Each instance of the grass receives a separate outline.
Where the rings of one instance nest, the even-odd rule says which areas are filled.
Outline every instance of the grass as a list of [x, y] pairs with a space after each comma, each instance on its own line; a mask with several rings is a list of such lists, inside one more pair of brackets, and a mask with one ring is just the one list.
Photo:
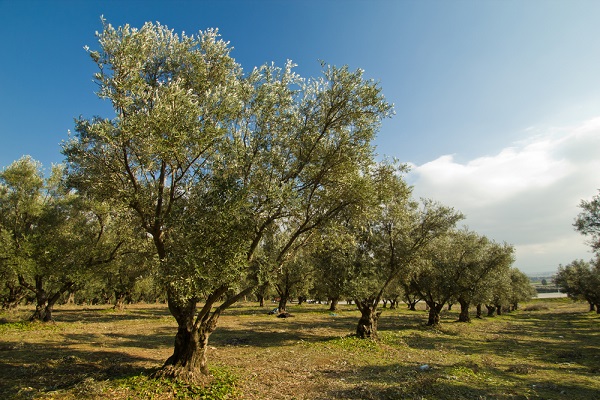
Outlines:
[[293, 318], [280, 319], [267, 315], [268, 307], [262, 309], [251, 303], [237, 305], [220, 318], [218, 330], [211, 336], [209, 358], [213, 380], [208, 387], [190, 386], [175, 382], [149, 378], [170, 354], [176, 326], [164, 305], [134, 305], [119, 313], [104, 307], [58, 306], [55, 311], [55, 323], [48, 324], [21, 322], [32, 311], [25, 308], [0, 315], [0, 399], [366, 399], [590, 399], [600, 397], [600, 316], [587, 312], [587, 305], [573, 303], [566, 299], [540, 299], [524, 305], [521, 311], [464, 324], [455, 322], [458, 311], [444, 311], [440, 327], [426, 327], [427, 314], [423, 311], [384, 310], [379, 323], [380, 341], [374, 342], [351, 337], [360, 314], [351, 306], [341, 305], [342, 309], [334, 314], [327, 311], [325, 305], [292, 306]]

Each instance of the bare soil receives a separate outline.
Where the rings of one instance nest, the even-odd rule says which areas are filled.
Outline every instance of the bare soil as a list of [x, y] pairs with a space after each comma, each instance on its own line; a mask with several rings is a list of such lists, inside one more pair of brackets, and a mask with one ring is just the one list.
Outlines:
[[[600, 315], [587, 312], [587, 305], [563, 299], [540, 299], [523, 306], [521, 311], [464, 324], [456, 322], [458, 311], [444, 311], [441, 325], [436, 328], [426, 327], [426, 311], [384, 310], [379, 323], [380, 341], [360, 340], [352, 336], [360, 315], [354, 306], [342, 305], [340, 311], [331, 314], [323, 303], [288, 307], [293, 317], [285, 319], [266, 314], [270, 308], [261, 308], [252, 303], [243, 303], [228, 310], [221, 318], [216, 332], [211, 336], [209, 362], [216, 374], [224, 372], [234, 380], [235, 391], [206, 398], [281, 399], [600, 399]], [[177, 385], [149, 390], [149, 377], [171, 353], [176, 325], [165, 305], [131, 305], [121, 312], [115, 312], [109, 307], [58, 306], [55, 312], [55, 323], [21, 323], [31, 311], [28, 307], [0, 315], [0, 399], [56, 398], [71, 399], [186, 398], [190, 394]]]

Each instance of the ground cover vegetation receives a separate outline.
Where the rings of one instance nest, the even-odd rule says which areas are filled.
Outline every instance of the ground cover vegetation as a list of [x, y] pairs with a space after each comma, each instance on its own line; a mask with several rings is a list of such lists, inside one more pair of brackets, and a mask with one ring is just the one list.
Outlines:
[[[398, 309], [401, 299], [413, 310], [425, 304], [428, 312], [427, 325], [440, 330], [445, 306], [460, 305], [459, 322], [471, 322], [470, 308], [480, 320], [485, 306], [489, 317], [516, 310], [534, 294], [525, 274], [512, 267], [514, 248], [457, 225], [465, 217], [458, 211], [429, 199], [415, 200], [404, 178], [407, 166], [392, 160], [376, 161], [372, 142], [382, 119], [394, 114], [377, 83], [364, 78], [362, 72], [322, 64], [322, 77], [306, 79], [297, 75], [291, 62], [281, 67], [266, 65], [245, 73], [230, 55], [230, 46], [212, 29], [193, 36], [179, 35], [159, 24], [146, 23], [140, 30], [127, 25], [116, 28], [104, 20], [97, 50], [87, 49], [97, 68], [98, 95], [113, 104], [112, 118], [77, 118], [75, 131], [62, 145], [66, 164], [53, 167], [47, 178], [38, 162], [24, 156], [0, 172], [0, 299], [7, 316], [0, 330], [52, 333], [57, 325], [14, 324], [13, 315], [21, 316], [23, 304], [36, 304], [27, 320], [53, 322], [57, 303], [101, 305], [112, 301], [116, 319], [129, 315], [124, 305], [141, 302], [167, 304], [148, 308], [150, 315], [160, 315], [161, 332], [136, 333], [137, 340], [157, 344], [170, 334], [173, 347], [160, 369], [152, 366], [152, 375], [125, 377], [124, 385], [148, 394], [163, 390], [191, 395], [221, 396], [204, 390], [223, 390], [223, 397], [238, 393], [220, 352], [214, 352], [212, 370], [208, 363], [209, 340], [226, 314], [242, 322], [258, 311], [235, 305], [254, 296], [262, 307], [267, 299], [278, 299], [272, 313], [293, 323], [302, 319], [288, 311], [288, 304], [325, 301], [334, 317], [345, 300], [343, 319], [305, 311], [323, 331], [327, 330], [320, 318], [333, 322], [355, 318], [355, 336], [366, 341], [341, 340], [359, 348], [380, 350], [391, 333], [379, 334], [383, 308]], [[584, 296], [590, 291], [577, 288], [569, 296], [598, 305]], [[110, 359], [117, 376], [126, 363]], [[72, 309], [72, 319], [88, 314]], [[94, 380], [80, 385], [103, 386]], [[76, 336], [93, 340], [93, 333]], [[582, 233], [595, 232], [587, 224]]]
[[295, 314], [293, 318], [281, 319], [267, 313], [255, 303], [239, 302], [222, 315], [219, 327], [211, 338], [211, 385], [200, 386], [152, 377], [172, 351], [172, 332], [177, 326], [165, 304], [130, 305], [124, 311], [114, 310], [110, 305], [98, 306], [57, 305], [55, 323], [21, 322], [19, 317], [30, 315], [33, 306], [2, 312], [0, 328], [0, 393], [7, 399], [51, 398], [56, 399], [167, 399], [171, 398], [244, 399], [562, 399], [593, 399], [600, 389], [598, 314], [588, 312], [586, 304], [563, 298], [534, 300], [523, 304], [520, 310], [498, 316], [475, 319], [470, 324], [458, 323], [459, 309], [440, 312], [441, 324], [436, 327], [427, 326], [428, 314], [422, 301], [416, 305], [417, 311], [410, 311], [405, 305], [394, 310], [384, 310], [379, 319], [378, 341], [356, 338], [354, 327], [361, 314], [354, 305], [340, 303], [335, 313], [330, 312], [326, 304], [292, 304], [287, 308]]

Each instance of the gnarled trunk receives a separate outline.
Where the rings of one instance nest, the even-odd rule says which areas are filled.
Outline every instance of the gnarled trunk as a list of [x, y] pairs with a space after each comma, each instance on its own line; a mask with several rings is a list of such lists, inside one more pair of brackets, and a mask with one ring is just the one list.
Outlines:
[[487, 316], [489, 317], [493, 317], [494, 316], [496, 311], [496, 307], [493, 305], [486, 305], [487, 312]]
[[411, 311], [416, 311], [416, 304], [417, 304], [419, 300], [412, 300], [414, 301], [409, 301], [407, 302], [408, 308]]
[[361, 338], [377, 339], [377, 325], [381, 312], [377, 312], [377, 305], [369, 302], [365, 302], [356, 300], [356, 304], [358, 308], [361, 312], [361, 317], [358, 323], [356, 331], [356, 335]]
[[16, 308], [25, 296], [25, 294], [22, 286], [15, 285], [13, 282], [6, 282], [5, 286], [8, 291], [6, 295], [2, 297], [2, 309], [8, 310]]
[[206, 354], [209, 336], [216, 327], [216, 320], [210, 325], [200, 323], [195, 325], [194, 320], [196, 315], [197, 307], [195, 298], [184, 301], [178, 301], [169, 295], [168, 302], [169, 310], [176, 320], [178, 324], [178, 330], [175, 337], [173, 354], [168, 358], [163, 366], [162, 370], [158, 371], [157, 376], [181, 379], [186, 382], [199, 382], [203, 381], [208, 373]]
[[51, 295], [45, 290], [42, 276], [35, 276], [35, 286], [32, 285], [26, 282], [24, 278], [20, 276], [19, 279], [20, 285], [34, 292], [36, 299], [36, 308], [33, 314], [30, 318], [30, 321], [37, 321], [48, 322], [52, 321], [52, 317], [53, 307], [63, 293], [67, 292], [69, 290], [74, 286], [74, 282], [67, 282], [53, 294]]
[[125, 306], [125, 301], [127, 294], [126, 292], [115, 290], [115, 304], [113, 307], [113, 309], [121, 311], [122, 310], [124, 310]]
[[461, 309], [458, 321], [461, 322], [470, 322], [469, 310], [470, 302], [464, 299], [460, 298], [458, 299]]
[[440, 314], [443, 308], [443, 303], [437, 304], [439, 303], [436, 303], [428, 302], [429, 310], [428, 322], [427, 324], [428, 326], [432, 326], [439, 325], [440, 321]]
[[210, 335], [216, 328], [218, 319], [221, 312], [251, 292], [254, 288], [248, 287], [236, 295], [230, 297], [213, 311], [211, 311], [214, 304], [227, 290], [227, 286], [223, 285], [215, 290], [208, 296], [202, 309], [198, 312], [196, 298], [180, 299], [169, 291], [167, 296], [169, 310], [178, 323], [178, 330], [175, 338], [173, 354], [167, 359], [162, 369], [157, 372], [155, 376], [179, 379], [189, 383], [204, 383], [208, 375], [207, 358], [208, 342]]

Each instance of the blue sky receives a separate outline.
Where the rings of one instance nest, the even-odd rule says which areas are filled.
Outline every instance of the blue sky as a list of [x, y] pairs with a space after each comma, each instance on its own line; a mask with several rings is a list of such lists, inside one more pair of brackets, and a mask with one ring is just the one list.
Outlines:
[[593, 197], [600, 186], [600, 119], [600, 1], [510, 1], [334, 1], [106, 1], [56, 1], [0, 0], [0, 144], [0, 166], [5, 166], [27, 153], [47, 166], [62, 161], [59, 145], [77, 116], [110, 115], [109, 105], [95, 97], [92, 76], [96, 68], [82, 47], [97, 48], [94, 32], [101, 29], [100, 14], [114, 25], [140, 26], [147, 21], [157, 21], [179, 32], [193, 33], [215, 26], [234, 48], [233, 55], [246, 71], [264, 63], [294, 61], [301, 76], [319, 75], [319, 61], [365, 69], [365, 76], [379, 81], [387, 100], [395, 104], [396, 117], [385, 121], [377, 140], [378, 152], [414, 165], [409, 178], [418, 196], [434, 198], [459, 209], [467, 215], [467, 226], [494, 239], [515, 244], [517, 252], [516, 266], [528, 273], [547, 272], [574, 259], [591, 257], [583, 238], [571, 228], [580, 199]]

